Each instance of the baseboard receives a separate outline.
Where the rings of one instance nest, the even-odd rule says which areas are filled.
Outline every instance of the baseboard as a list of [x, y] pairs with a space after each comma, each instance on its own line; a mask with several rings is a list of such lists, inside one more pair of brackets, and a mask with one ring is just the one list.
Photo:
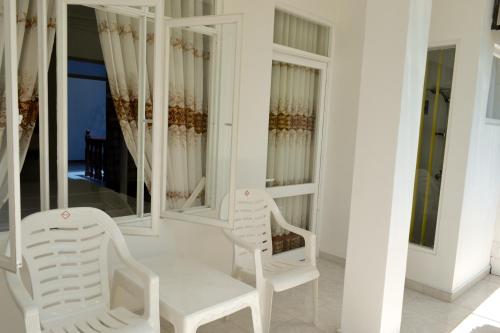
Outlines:
[[411, 290], [416, 291], [431, 297], [447, 302], [452, 302], [453, 296], [451, 292], [442, 290], [434, 287], [429, 286], [420, 282], [416, 281], [406, 278], [405, 283], [405, 287]]
[[338, 256], [328, 253], [321, 251], [319, 253], [319, 258], [341, 265], [343, 267], [345, 267], [346, 259], [342, 257]]
[[447, 291], [432, 287], [416, 281], [407, 278], [405, 282], [405, 287], [412, 290], [417, 291], [424, 294], [443, 301], [451, 303], [457, 299], [472, 287], [487, 276], [489, 275], [491, 269], [489, 265], [484, 268], [477, 274], [471, 279], [452, 291]]
[[454, 289], [452, 293], [452, 301], [456, 300], [458, 298], [480, 281], [482, 280], [490, 274], [491, 270], [491, 267], [492, 266], [488, 265], [485, 267], [479, 272], [474, 277], [457, 288]]
[[[490, 274], [491, 267], [489, 265], [483, 269], [471, 279], [457, 288], [450, 292], [433, 287], [427, 285], [410, 279], [406, 278], [405, 283], [405, 287], [412, 290], [417, 291], [421, 293], [446, 302], [452, 302], [455, 300], [480, 281]], [[320, 251], [319, 256], [320, 258], [337, 264], [345, 268], [346, 259], [326, 252]]]

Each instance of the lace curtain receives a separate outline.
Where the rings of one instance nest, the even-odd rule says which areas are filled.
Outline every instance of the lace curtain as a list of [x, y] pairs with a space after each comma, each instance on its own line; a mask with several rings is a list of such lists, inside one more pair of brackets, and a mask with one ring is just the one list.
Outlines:
[[[175, 29], [171, 32], [170, 49], [169, 107], [168, 126], [167, 204], [168, 208], [181, 208], [205, 173], [205, 157], [207, 122], [207, 87], [205, 78], [208, 70], [209, 53], [204, 51], [204, 43], [203, 36], [192, 32]], [[137, 155], [138, 63], [139, 46], [138, 41], [139, 21], [125, 16], [96, 10], [99, 34], [111, 92], [123, 135], [128, 149], [137, 164]], [[165, 15], [172, 17], [184, 17], [208, 14], [212, 9], [209, 2], [201, 0], [172, 0], [166, 2]], [[148, 28], [147, 49], [147, 94], [146, 119], [152, 119], [153, 103], [150, 88], [153, 84], [153, 47], [154, 35], [151, 24]], [[146, 132], [145, 180], [147, 188], [151, 188], [152, 127], [148, 124]]]
[[[37, 12], [37, 1], [29, 0], [17, 0], [17, 35], [18, 57], [18, 82], [19, 104], [19, 112], [22, 117], [19, 127], [19, 146], [21, 167], [23, 165], [38, 117], [38, 107], [37, 84], [38, 67]], [[1, 65], [0, 74], [0, 175], [0, 199], [3, 205], [7, 199], [8, 195], [7, 172], [6, 133], [5, 77], [4, 46], [5, 39], [3, 35], [0, 38], [0, 60]], [[49, 0], [47, 4], [48, 8], [48, 60], [50, 58], [54, 42], [55, 32], [55, 1]], [[3, 8], [1, 8], [0, 27], [3, 27]]]
[[[274, 61], [272, 68], [271, 104], [269, 124], [267, 178], [274, 179], [272, 186], [279, 186], [308, 183], [312, 181], [313, 143], [318, 72], [310, 68]], [[305, 229], [309, 228], [309, 195], [276, 199], [276, 202], [282, 213], [289, 223]], [[273, 223], [273, 247], [275, 253], [303, 246], [302, 238], [294, 234], [288, 233], [277, 225]]]

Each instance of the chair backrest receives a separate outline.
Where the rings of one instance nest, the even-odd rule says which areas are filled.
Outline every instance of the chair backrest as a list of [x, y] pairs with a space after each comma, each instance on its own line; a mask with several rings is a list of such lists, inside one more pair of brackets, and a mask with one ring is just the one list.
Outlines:
[[[263, 260], [272, 256], [271, 213], [271, 206], [274, 202], [271, 196], [265, 190], [255, 189], [237, 189], [235, 195], [234, 235], [251, 244], [259, 246], [262, 252]], [[243, 249], [235, 245], [234, 254], [234, 264], [238, 267], [246, 271], [253, 271], [254, 267], [253, 256]]]
[[107, 264], [108, 258], [108, 247], [111, 239], [116, 236], [117, 227], [112, 219], [102, 211], [92, 208], [68, 208], [70, 209], [53, 210], [37, 213], [26, 217], [22, 222], [23, 255], [31, 281], [33, 299], [39, 308], [42, 323], [53, 319], [57, 319], [95, 308], [109, 307], [109, 288]]

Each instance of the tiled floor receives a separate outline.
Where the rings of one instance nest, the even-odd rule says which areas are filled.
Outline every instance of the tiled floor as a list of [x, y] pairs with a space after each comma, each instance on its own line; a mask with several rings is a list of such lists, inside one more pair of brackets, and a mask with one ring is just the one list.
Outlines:
[[[483, 280], [452, 304], [440, 301], [409, 289], [405, 293], [401, 332], [408, 333], [443, 333], [447, 332], [460, 333], [500, 333], [500, 277], [490, 276]], [[340, 325], [344, 270], [341, 266], [324, 260], [319, 260], [319, 267], [321, 272], [320, 285], [320, 310], [318, 327], [313, 326], [310, 322], [312, 314], [311, 286], [307, 285], [288, 291], [276, 294], [274, 300], [271, 333], [304, 333], [323, 332], [334, 333]], [[238, 333], [253, 332], [249, 311], [244, 310], [230, 317], [226, 320], [221, 320], [201, 327], [197, 332], [204, 333]], [[162, 331], [167, 332], [173, 332], [172, 327], [163, 324]]]

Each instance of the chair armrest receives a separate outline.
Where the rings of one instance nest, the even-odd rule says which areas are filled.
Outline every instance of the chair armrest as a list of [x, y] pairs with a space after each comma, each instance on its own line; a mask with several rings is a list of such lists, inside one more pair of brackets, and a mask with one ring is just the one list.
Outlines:
[[15, 301], [17, 306], [22, 313], [24, 320], [25, 331], [28, 333], [39, 333], [41, 332], [39, 316], [39, 311], [38, 307], [35, 303], [32, 298], [27, 291], [25, 287], [20, 279], [17, 275], [10, 272], [5, 272], [5, 276], [8, 288]]
[[304, 238], [305, 242], [305, 247], [307, 259], [310, 262], [316, 267], [316, 235], [312, 232], [292, 225], [287, 222], [281, 213], [277, 205], [273, 202], [271, 206], [271, 211], [273, 216], [278, 224], [283, 228], [300, 236]]
[[255, 271], [257, 282], [263, 278], [263, 269], [262, 262], [261, 249], [257, 245], [249, 243], [236, 236], [228, 230], [222, 229], [224, 234], [231, 242], [240, 247], [244, 249], [254, 256]]
[[126, 269], [136, 275], [140, 280], [143, 285], [144, 291], [144, 319], [148, 320], [152, 326], [159, 331], [160, 327], [159, 298], [159, 277], [147, 267], [141, 264], [133, 258], [127, 248], [123, 238], [113, 240], [115, 244], [119, 258], [125, 266]]

